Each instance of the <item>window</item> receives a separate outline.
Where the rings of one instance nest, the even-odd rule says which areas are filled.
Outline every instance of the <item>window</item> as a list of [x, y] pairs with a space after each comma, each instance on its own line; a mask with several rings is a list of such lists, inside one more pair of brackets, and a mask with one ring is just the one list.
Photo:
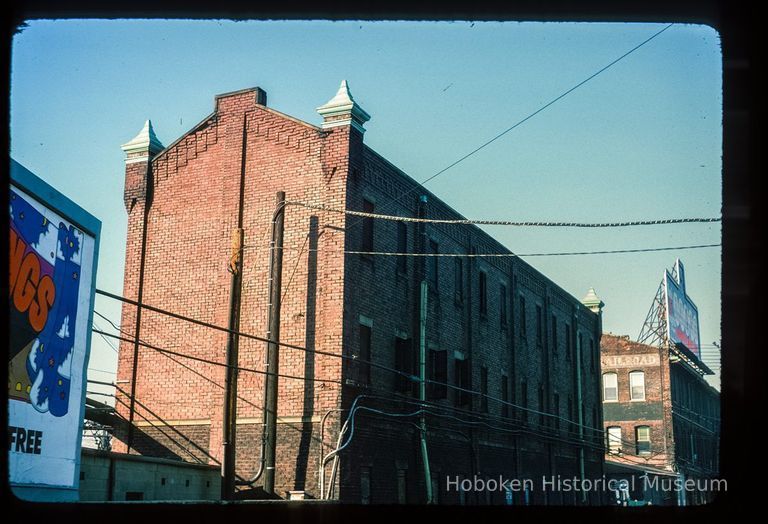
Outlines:
[[[435, 256], [429, 256], [427, 262], [427, 280], [434, 291], [437, 292], [438, 276], [438, 263], [439, 257]], [[428, 245], [429, 249], [428, 252], [432, 254], [437, 254], [439, 251], [438, 243], [433, 240], [429, 240]]]
[[487, 276], [486, 272], [481, 270], [479, 273], [479, 311], [481, 316], [487, 316]]
[[[413, 375], [413, 346], [411, 340], [406, 338], [395, 337], [395, 369], [402, 373]], [[407, 393], [411, 391], [413, 382], [406, 377], [400, 374], [395, 374], [395, 391], [403, 393]]]
[[537, 304], [536, 307], [536, 340], [537, 346], [541, 347], [543, 344], [543, 322], [542, 307]]
[[361, 504], [371, 504], [371, 467], [367, 466], [362, 466], [360, 470], [360, 476], [361, 500]]
[[507, 328], [507, 289], [506, 285], [502, 283], [500, 286], [500, 292], [499, 299], [500, 303], [499, 307], [500, 311], [500, 324], [502, 328]]
[[568, 417], [569, 425], [568, 430], [570, 431], [574, 425], [574, 405], [572, 396], [569, 395], [568, 402]]
[[590, 338], [589, 342], [590, 354], [590, 369], [594, 374], [596, 367], [596, 357], [594, 340]]
[[362, 323], [359, 325], [358, 348], [358, 352], [352, 355], [353, 359], [350, 363], [350, 377], [355, 384], [362, 385], [368, 385], [370, 380], [371, 337], [372, 331], [372, 325], [367, 325]]
[[397, 490], [398, 504], [407, 504], [407, 469], [397, 469]]
[[645, 400], [645, 389], [644, 372], [640, 371], [634, 371], [629, 374], [630, 382], [630, 400]]
[[539, 418], [539, 422], [541, 426], [545, 426], [547, 424], [547, 420], [545, 416], [545, 394], [544, 387], [540, 384], [538, 392], [538, 402]]
[[504, 418], [509, 416], [509, 408], [508, 401], [509, 403], [508, 377], [505, 375], [501, 375], [501, 398], [502, 402], [501, 407], [501, 414]]
[[552, 330], [551, 335], [552, 341], [551, 345], [553, 354], [557, 354], [558, 350], [558, 338], [557, 323], [557, 319], [555, 315], [552, 315], [551, 320]]
[[[364, 217], [362, 220], [363, 232], [362, 230], [361, 251], [366, 252], [372, 252], [374, 245], [374, 219], [371, 217]], [[363, 212], [368, 213], [374, 213], [374, 204], [370, 201], [364, 198], [363, 203]]]
[[571, 361], [572, 345], [572, 332], [570, 324], [566, 323], [565, 330], [565, 338], [566, 336], [565, 345], [565, 355], [566, 361]]
[[528, 419], [528, 389], [526, 381], [521, 381], [521, 405], [524, 409], [522, 411], [522, 420], [527, 423]]
[[554, 415], [554, 419], [553, 417], [555, 429], [560, 429], [560, 401], [559, 394], [554, 393], [553, 398], [553, 403], [552, 412]]
[[447, 397], [447, 353], [445, 350], [429, 349], [428, 370], [429, 379], [431, 382], [428, 389], [430, 398], [435, 399], [442, 399]]
[[455, 302], [459, 304], [463, 303], [463, 259], [456, 257], [454, 260], [454, 272]]
[[520, 296], [520, 331], [521, 337], [525, 338], [527, 335], [526, 310], [526, 304], [524, 296]]
[[603, 402], [614, 402], [618, 401], [617, 373], [605, 373], [603, 376]]
[[[397, 222], [397, 253], [408, 253], [407, 244], [407, 225], [403, 222]], [[397, 272], [403, 274], [407, 273], [407, 265], [408, 257], [404, 256], [397, 256]]]
[[621, 453], [622, 433], [620, 426], [612, 426], [607, 428], [606, 438], [607, 438], [606, 446], [609, 454], [617, 454]]
[[650, 433], [650, 426], [638, 426], [635, 428], [636, 438], [636, 449], [638, 455], [645, 454], [650, 454], [651, 450]]
[[481, 369], [480, 383], [481, 391], [480, 404], [480, 408], [482, 412], [488, 412], [488, 369], [486, 366], [482, 366]]
[[469, 364], [467, 360], [461, 359], [454, 359], [454, 365], [455, 379], [457, 387], [461, 388], [461, 390], [457, 390], [455, 399], [457, 407], [469, 407], [471, 398], [469, 392], [470, 388], [470, 381]]

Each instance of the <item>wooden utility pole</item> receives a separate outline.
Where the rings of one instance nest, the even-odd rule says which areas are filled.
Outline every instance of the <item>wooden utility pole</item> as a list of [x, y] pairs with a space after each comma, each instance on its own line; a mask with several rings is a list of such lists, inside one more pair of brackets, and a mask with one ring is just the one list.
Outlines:
[[279, 349], [280, 327], [281, 291], [284, 222], [285, 212], [285, 192], [277, 192], [277, 204], [272, 223], [271, 259], [269, 283], [268, 328], [267, 358], [268, 364], [267, 373], [265, 381], [266, 393], [266, 414], [265, 419], [267, 444], [265, 450], [264, 491], [270, 495], [274, 495], [276, 451], [276, 430], [278, 395]]

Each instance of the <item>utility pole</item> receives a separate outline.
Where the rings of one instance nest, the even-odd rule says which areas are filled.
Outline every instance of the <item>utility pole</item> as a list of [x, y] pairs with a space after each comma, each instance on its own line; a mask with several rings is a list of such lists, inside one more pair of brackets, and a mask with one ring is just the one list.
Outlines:
[[284, 224], [285, 210], [285, 193], [281, 191], [277, 193], [277, 204], [272, 223], [271, 260], [270, 266], [269, 289], [270, 296], [268, 308], [267, 359], [267, 372], [265, 376], [266, 402], [265, 431], [267, 442], [265, 450], [264, 491], [270, 495], [274, 495], [276, 447], [276, 433], [278, 389], [279, 351], [282, 271]]
[[223, 454], [221, 495], [223, 500], [232, 500], [235, 490], [236, 419], [237, 403], [237, 380], [239, 358], [238, 335], [234, 334], [239, 330], [240, 300], [242, 277], [242, 255], [243, 229], [239, 227], [232, 231], [232, 254], [228, 268], [231, 274], [231, 286], [228, 327], [230, 331], [227, 342], [226, 353], [225, 400], [223, 430]]
[[242, 125], [242, 148], [240, 160], [240, 171], [237, 227], [232, 231], [231, 242], [231, 254], [228, 269], [231, 274], [231, 285], [229, 309], [228, 334], [226, 350], [226, 365], [223, 432], [223, 450], [221, 496], [223, 500], [232, 500], [235, 494], [236, 456], [237, 389], [239, 358], [239, 331], [241, 311], [241, 299], [243, 264], [244, 215], [247, 139], [247, 116], [244, 114]]

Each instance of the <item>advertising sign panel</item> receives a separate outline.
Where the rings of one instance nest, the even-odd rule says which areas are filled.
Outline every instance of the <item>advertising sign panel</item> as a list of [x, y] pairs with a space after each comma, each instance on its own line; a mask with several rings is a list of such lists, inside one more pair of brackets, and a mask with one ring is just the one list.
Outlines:
[[8, 460], [11, 487], [23, 499], [26, 493], [38, 493], [32, 498], [59, 500], [77, 498], [87, 365], [89, 354], [100, 222], [17, 163], [12, 161], [9, 201], [10, 219], [9, 313], [10, 317], [9, 343]]
[[685, 289], [685, 277], [682, 263], [677, 259], [676, 266], [677, 280], [667, 271], [665, 271], [665, 288], [668, 337], [671, 343], [682, 343], [695, 355], [701, 359], [700, 348], [698, 312], [697, 308], [687, 295]]

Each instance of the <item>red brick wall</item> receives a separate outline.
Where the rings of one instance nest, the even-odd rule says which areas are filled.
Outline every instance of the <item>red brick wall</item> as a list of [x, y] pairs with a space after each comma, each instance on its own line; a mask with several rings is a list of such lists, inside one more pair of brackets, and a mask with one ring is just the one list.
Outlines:
[[[244, 241], [241, 331], [264, 336], [266, 331], [270, 228], [277, 190], [285, 191], [287, 199], [318, 203], [337, 208], [343, 207], [349, 130], [337, 128], [328, 134], [257, 104], [253, 90], [217, 98], [217, 111], [211, 119], [153, 160], [154, 197], [148, 218], [144, 302], [220, 326], [227, 326], [230, 288], [229, 260], [231, 230], [236, 227], [241, 167], [245, 153]], [[320, 252], [307, 252], [310, 223], [316, 223], [317, 233], [329, 227], [342, 228], [345, 220], [341, 215], [311, 212], [295, 205], [286, 208], [281, 341], [337, 354], [340, 350], [344, 255], [331, 252], [343, 248], [343, 232], [333, 236], [320, 234], [315, 246]], [[142, 347], [138, 367], [137, 399], [155, 414], [151, 415], [139, 408], [135, 420], [158, 418], [168, 422], [198, 420], [210, 423], [209, 454], [220, 461], [224, 367], [166, 356]], [[140, 338], [153, 345], [221, 363], [225, 359], [226, 334], [144, 310]], [[320, 414], [338, 404], [339, 389], [333, 384], [280, 379], [278, 418]], [[280, 373], [303, 376], [306, 371], [318, 378], [338, 379], [340, 360], [283, 348], [280, 353]], [[130, 211], [124, 295], [136, 299], [143, 210], [141, 200]], [[238, 418], [261, 420], [263, 374], [240, 372]], [[240, 366], [263, 370], [264, 343], [240, 337]], [[129, 391], [132, 367], [132, 344], [122, 343], [118, 378]], [[255, 468], [259, 446], [249, 446], [238, 465], [238, 474], [248, 478]], [[121, 327], [132, 335], [135, 322], [135, 307], [125, 306]], [[134, 172], [140, 164], [127, 165], [126, 194], [134, 194]], [[294, 479], [278, 479], [282, 489], [294, 489]], [[317, 460], [315, 455], [309, 462], [310, 476], [314, 480]], [[248, 440], [253, 431], [245, 431], [237, 440]], [[307, 441], [316, 443], [316, 429]], [[127, 408], [119, 406], [120, 413], [127, 417]], [[290, 458], [296, 468], [295, 454]]]
[[[240, 331], [261, 336], [266, 334], [270, 232], [276, 192], [285, 191], [287, 200], [360, 210], [364, 197], [376, 202], [378, 213], [415, 216], [419, 194], [416, 183], [363, 144], [362, 133], [346, 125], [322, 131], [257, 103], [259, 91], [250, 90], [217, 97], [215, 113], [151, 161], [153, 199], [148, 213], [143, 302], [221, 326], [228, 324], [230, 235], [237, 223], [241, 173], [244, 166], [244, 244]], [[582, 339], [582, 402], [585, 406], [585, 425], [599, 427], [599, 359], [587, 348], [599, 346], [600, 319], [520, 259], [464, 259], [463, 303], [455, 303], [453, 258], [438, 259], [438, 290], [430, 293], [427, 336], [433, 346], [448, 352], [448, 382], [454, 385], [454, 352], [463, 352], [471, 363], [471, 389], [480, 390], [480, 366], [488, 367], [488, 395], [501, 398], [501, 374], [508, 376], [509, 402], [519, 402], [522, 382], [528, 383], [530, 409], [552, 412], [554, 394], [560, 397], [558, 416], [567, 418], [568, 398], [577, 403], [574, 361], [565, 360], [565, 324], [572, 325], [572, 360]], [[360, 250], [361, 219], [289, 205], [285, 211], [281, 342], [337, 354], [356, 348], [360, 314], [374, 319], [372, 361], [394, 368], [394, 336], [399, 330], [418, 342], [418, 260], [409, 258], [405, 276], [397, 276], [394, 257], [343, 256], [342, 250]], [[445, 475], [498, 474], [526, 477], [545, 474], [578, 475], [578, 447], [573, 443], [575, 423], [542, 426], [555, 440], [543, 441], [534, 430], [543, 430], [537, 415], [530, 415], [528, 427], [513, 435], [484, 428], [444, 427], [434, 421], [429, 437], [433, 474], [443, 488], [438, 500], [459, 496], [444, 492]], [[224, 368], [140, 348], [137, 379], [137, 421], [182, 427], [208, 451], [211, 464], [221, 460]], [[333, 383], [279, 379], [277, 492], [302, 489], [317, 496], [317, 466], [320, 455], [320, 418], [330, 410], [347, 404], [362, 390]], [[425, 494], [417, 434], [411, 424], [363, 416], [350, 449], [342, 458], [337, 493], [344, 500], [360, 500], [360, 467], [372, 468], [373, 502], [395, 502], [398, 470], [406, 470], [408, 501], [419, 502]], [[226, 334], [144, 310], [140, 338], [153, 345], [221, 363], [225, 360]], [[239, 376], [237, 473], [247, 479], [258, 468], [264, 375], [242, 371]], [[126, 165], [126, 203], [129, 215], [124, 296], [137, 298], [144, 211], [143, 163]], [[426, 226], [426, 231], [444, 253], [499, 252], [505, 248], [476, 227]], [[280, 373], [337, 381], [346, 379], [341, 359], [281, 347]], [[240, 337], [240, 366], [263, 370], [265, 343]], [[375, 221], [374, 250], [396, 252], [396, 222]], [[150, 449], [149, 436], [184, 459], [183, 443], [153, 429], [141, 431], [141, 447]], [[133, 361], [133, 345], [122, 343], [117, 380], [129, 391]], [[393, 374], [373, 368], [370, 394], [392, 395]], [[602, 475], [602, 453], [589, 438], [585, 453], [589, 478]], [[460, 218], [454, 211], [428, 192], [428, 217]], [[478, 304], [478, 273], [482, 269], [488, 276], [488, 313], [481, 319]], [[325, 427], [325, 454], [336, 441], [340, 416], [333, 413]], [[507, 327], [500, 326], [499, 283], [507, 285]], [[136, 308], [123, 308], [122, 327], [133, 337]], [[543, 344], [535, 343], [536, 303], [543, 310]], [[527, 337], [521, 337], [520, 296], [526, 297]], [[416, 251], [417, 227], [408, 225], [408, 251]], [[501, 417], [501, 404], [488, 401], [489, 417]], [[412, 406], [383, 403], [381, 409], [412, 410]], [[553, 314], [558, 324], [557, 348], [551, 338]], [[397, 204], [383, 206], [408, 190], [409, 196]], [[454, 406], [455, 392], [450, 390], [443, 406]], [[480, 399], [474, 396], [471, 409], [480, 410]], [[127, 417], [128, 409], [119, 404], [120, 413]], [[539, 404], [539, 386], [546, 393]], [[511, 418], [522, 413], [510, 408]]]

